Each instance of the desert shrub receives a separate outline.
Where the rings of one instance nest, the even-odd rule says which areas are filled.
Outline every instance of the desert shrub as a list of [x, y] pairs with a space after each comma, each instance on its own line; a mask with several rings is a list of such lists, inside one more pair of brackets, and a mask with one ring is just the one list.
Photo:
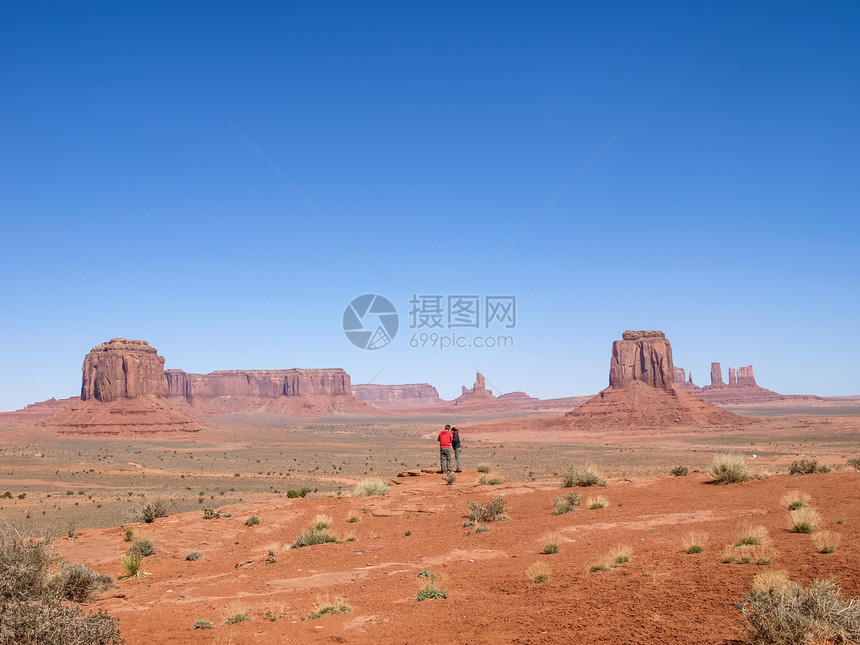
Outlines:
[[744, 600], [735, 605], [747, 621], [750, 630], [749, 643], [788, 645], [813, 642], [836, 642], [853, 643], [860, 642], [860, 601], [856, 598], [847, 601], [841, 597], [839, 588], [834, 582], [816, 580], [807, 588], [791, 583], [783, 588], [771, 587], [766, 591], [752, 591], [744, 596]]
[[197, 551], [192, 551], [187, 554], [185, 558], [186, 561], [196, 561], [203, 558], [203, 554]]
[[819, 463], [813, 459], [803, 459], [801, 460], [794, 461], [790, 464], [789, 471], [790, 475], [800, 474], [798, 475], [821, 473], [827, 473], [831, 471], [830, 467]]
[[456, 482], [457, 476], [453, 471], [451, 471], [442, 476], [442, 480], [449, 486]]
[[303, 498], [312, 491], [308, 488], [304, 486], [301, 490], [291, 489], [287, 492], [287, 498], [299, 498], [299, 497]]
[[491, 473], [481, 475], [478, 480], [479, 484], [486, 485], [499, 485], [505, 482], [505, 478], [501, 474], [491, 472]]
[[203, 512], [203, 520], [220, 519], [221, 515], [220, 511], [215, 510], [209, 507], [204, 507]]
[[118, 578], [121, 579], [129, 579], [141, 577], [148, 575], [145, 571], [143, 563], [145, 558], [138, 552], [134, 552], [121, 558], [121, 565], [125, 573]]
[[165, 499], [156, 499], [154, 500], [148, 500], [136, 509], [135, 514], [135, 520], [147, 523], [152, 523], [155, 519], [168, 517], [168, 505]]
[[625, 563], [629, 562], [632, 556], [633, 550], [629, 545], [619, 544], [608, 551], [601, 559], [590, 566], [589, 571], [594, 572], [606, 571], [617, 567]]
[[855, 471], [860, 471], [860, 457], [854, 457], [847, 460], [847, 464], [851, 467], [855, 469]]
[[304, 530], [296, 539], [289, 548], [297, 548], [335, 542], [338, 540], [329, 530], [332, 520], [330, 517], [321, 514], [316, 516], [311, 526]]
[[704, 552], [704, 548], [707, 544], [709, 536], [706, 532], [698, 531], [692, 531], [687, 533], [682, 540], [682, 544], [686, 553], [693, 554]]
[[155, 546], [152, 540], [147, 538], [139, 538], [132, 543], [132, 544], [129, 548], [129, 553], [138, 553], [142, 556], [147, 557], [155, 554]]
[[113, 618], [103, 611], [84, 613], [78, 604], [64, 605], [56, 598], [49, 598], [39, 602], [24, 600], [19, 600], [3, 605], [0, 611], [0, 642], [5, 644], [72, 645], [120, 645], [124, 643], [118, 627], [118, 619]]
[[708, 472], [718, 484], [723, 484], [738, 483], [746, 481], [752, 477], [746, 465], [744, 458], [737, 455], [723, 454], [715, 456], [710, 467], [708, 468]]
[[673, 467], [670, 471], [670, 475], [678, 477], [687, 476], [689, 475], [689, 470], [687, 467], [678, 465], [680, 466]]
[[585, 468], [579, 469], [572, 466], [565, 468], [562, 473], [562, 483], [564, 487], [569, 487], [578, 486], [582, 487], [595, 486], [605, 486], [606, 482], [605, 478], [601, 471], [595, 466], [591, 464], [586, 464]]
[[551, 568], [545, 562], [535, 562], [526, 569], [526, 577], [536, 583], [542, 583], [547, 581], [551, 572]]
[[492, 468], [492, 464], [482, 463], [477, 465], [477, 472], [486, 474], [491, 472]]
[[770, 544], [770, 539], [767, 529], [763, 526], [745, 523], [738, 526], [736, 530], [736, 538], [735, 547], [754, 545]]
[[418, 578], [433, 578], [434, 576], [430, 571], [426, 570], [421, 570], [417, 575]]
[[481, 522], [491, 522], [504, 519], [508, 519], [504, 513], [506, 509], [506, 504], [502, 496], [497, 497], [484, 504], [479, 504], [468, 500], [469, 514], [470, 522], [474, 524]]
[[819, 553], [825, 554], [829, 554], [834, 552], [838, 546], [841, 539], [841, 535], [835, 531], [829, 530], [817, 531], [812, 536], [812, 541]]
[[349, 523], [358, 523], [360, 520], [360, 516], [357, 510], [353, 509], [352, 508], [349, 512], [348, 519]]
[[546, 533], [541, 538], [541, 542], [543, 546], [542, 553], [547, 554], [557, 554], [559, 551], [559, 545], [561, 541], [560, 535], [556, 533]]
[[52, 581], [54, 587], [61, 598], [78, 603], [85, 601], [91, 596], [99, 594], [113, 585], [112, 577], [104, 574], [100, 574], [81, 564], [64, 564], [59, 573]]
[[597, 510], [606, 507], [609, 503], [608, 499], [601, 495], [594, 497], [589, 497], [586, 501], [586, 505], [589, 509], [593, 510]]
[[819, 513], [811, 507], [806, 506], [796, 510], [789, 512], [789, 524], [793, 532], [800, 533], [812, 533], [821, 523], [822, 519]]
[[390, 487], [386, 481], [378, 478], [366, 478], [358, 482], [353, 489], [353, 497], [362, 497], [382, 495], [388, 492]]
[[124, 541], [129, 542], [133, 540], [134, 535], [134, 531], [131, 529], [126, 529], [124, 533]]
[[477, 524], [474, 530], [476, 534], [490, 531], [490, 527], [485, 525]]
[[576, 492], [569, 492], [563, 496], [553, 498], [552, 502], [555, 515], [565, 514], [573, 511], [580, 505], [582, 497], [580, 493]]
[[25, 539], [0, 531], [0, 606], [10, 600], [27, 600], [40, 598], [46, 590], [46, 582], [44, 570], [52, 561], [50, 548], [45, 541]]
[[423, 586], [419, 591], [417, 595], [418, 602], [428, 599], [447, 599], [449, 595], [447, 590], [437, 587], [433, 581]]
[[328, 614], [346, 614], [351, 612], [351, 608], [347, 600], [341, 596], [337, 596], [333, 599], [326, 598], [322, 599], [318, 599], [313, 608], [313, 613], [307, 619], [316, 619]]
[[791, 511], [797, 510], [811, 503], [811, 498], [809, 494], [798, 490], [792, 490], [787, 492], [781, 497], [780, 502], [781, 505]]
[[787, 572], [783, 570], [770, 570], [756, 575], [753, 579], [752, 584], [752, 590], [759, 593], [766, 593], [772, 589], [782, 592], [792, 585]]
[[249, 613], [242, 612], [232, 614], [226, 618], [225, 623], [227, 625], [239, 624], [240, 623], [245, 622], [253, 620]]
[[214, 625], [211, 621], [199, 619], [194, 622], [194, 629], [213, 629]]
[[257, 516], [249, 516], [245, 521], [245, 526], [251, 527], [254, 526], [259, 525], [261, 521], [259, 517]]

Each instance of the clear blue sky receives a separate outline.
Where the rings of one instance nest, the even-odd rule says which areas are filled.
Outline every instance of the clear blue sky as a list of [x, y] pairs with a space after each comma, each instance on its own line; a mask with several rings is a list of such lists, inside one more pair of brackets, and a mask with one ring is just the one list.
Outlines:
[[[312, 2], [199, 3], [9, 2], [0, 7], [0, 183], [2, 306], [0, 321], [0, 410], [79, 392], [81, 362], [90, 348], [114, 336], [148, 339], [173, 367], [195, 372], [246, 368], [345, 367], [356, 383], [431, 382], [449, 399], [481, 369], [494, 389], [547, 397], [593, 393], [606, 386], [611, 342], [625, 329], [662, 328], [673, 343], [675, 361], [705, 385], [711, 360], [730, 366], [753, 364], [759, 384], [784, 393], [859, 394], [860, 166], [860, 4], [853, 2], [631, 2], [485, 3]], [[409, 300], [412, 295], [515, 295], [518, 316], [513, 349], [410, 349]], [[343, 334], [340, 321], [348, 301], [366, 292], [391, 298], [401, 314], [399, 334], [389, 346], [373, 352], [356, 349]], [[621, 134], [476, 278], [476, 274], [621, 129]], [[339, 235], [282, 177], [295, 184], [344, 235]]]

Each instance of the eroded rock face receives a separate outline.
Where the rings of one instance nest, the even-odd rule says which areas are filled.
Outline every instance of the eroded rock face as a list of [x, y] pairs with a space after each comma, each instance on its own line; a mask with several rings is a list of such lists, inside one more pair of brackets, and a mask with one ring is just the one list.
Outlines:
[[737, 383], [738, 387], [757, 387], [753, 372], [753, 365], [743, 367], [739, 367], [737, 371]]
[[366, 402], [375, 407], [390, 408], [401, 408], [443, 405], [444, 401], [440, 398], [436, 388], [429, 384], [424, 383], [420, 384], [388, 385], [374, 384], [361, 384], [352, 386], [353, 392], [358, 399]]
[[193, 405], [200, 400], [231, 396], [252, 397], [262, 399], [277, 399], [283, 397], [324, 396], [353, 396], [350, 376], [341, 368], [326, 369], [248, 370], [235, 370], [217, 371], [206, 374], [187, 373], [181, 370], [170, 370], [166, 371], [167, 395], [173, 398], [182, 398]]
[[115, 338], [94, 348], [86, 356], [83, 365], [81, 399], [109, 402], [124, 398], [131, 399], [148, 395], [162, 398], [167, 396], [167, 385], [163, 368], [165, 359], [157, 354], [156, 350], [143, 340], [129, 340], [121, 338]]
[[613, 342], [609, 381], [610, 387], [617, 389], [627, 387], [634, 382], [641, 382], [656, 388], [672, 391], [675, 378], [671, 346], [662, 331], [652, 330], [633, 331], [629, 329], [622, 334], [622, 339]]
[[722, 387], [724, 384], [722, 377], [721, 365], [717, 362], [711, 362], [711, 387]]
[[674, 383], [686, 383], [686, 374], [684, 369], [679, 367], [674, 367]]

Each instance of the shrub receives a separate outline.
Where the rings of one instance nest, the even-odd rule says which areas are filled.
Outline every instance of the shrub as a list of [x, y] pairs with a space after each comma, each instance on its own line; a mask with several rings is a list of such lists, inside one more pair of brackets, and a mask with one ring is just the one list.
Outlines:
[[353, 497], [362, 497], [382, 495], [388, 492], [390, 487], [386, 481], [378, 478], [367, 478], [358, 482], [353, 489]]
[[430, 571], [426, 570], [421, 570], [417, 575], [418, 578], [433, 578], [434, 576]]
[[131, 529], [126, 529], [124, 533], [124, 541], [126, 542], [130, 542], [133, 540], [134, 534], [133, 530]]
[[472, 524], [476, 524], [480, 522], [491, 522], [504, 519], [508, 519], [504, 513], [506, 509], [506, 504], [504, 500], [500, 495], [484, 504], [478, 504], [468, 500], [469, 513], [469, 517]]
[[118, 627], [118, 619], [112, 617], [102, 610], [86, 614], [77, 604], [64, 605], [56, 598], [49, 598], [38, 602], [31, 600], [17, 600], [3, 606], [0, 617], [0, 642], [11, 644], [66, 645], [76, 644], [97, 645], [122, 645], [124, 641]]
[[545, 562], [535, 562], [526, 569], [526, 577], [536, 583], [542, 583], [547, 581], [551, 572], [551, 568]]
[[812, 533], [820, 524], [822, 519], [819, 513], [811, 507], [808, 506], [789, 512], [789, 524], [793, 532], [800, 533]]
[[847, 464], [851, 467], [855, 469], [855, 471], [860, 471], [860, 457], [854, 457], [847, 460]]
[[705, 532], [697, 531], [691, 531], [684, 536], [682, 542], [685, 552], [689, 554], [694, 554], [703, 552], [704, 548], [707, 544], [709, 535]]
[[225, 624], [230, 625], [237, 624], [248, 621], [253, 620], [249, 613], [242, 612], [232, 614], [225, 619]]
[[143, 566], [144, 558], [139, 552], [135, 552], [121, 558], [121, 565], [126, 572], [118, 578], [121, 579], [128, 579], [141, 577], [148, 575], [145, 571]]
[[164, 499], [146, 500], [136, 511], [135, 516], [136, 521], [141, 521], [145, 523], [152, 523], [155, 519], [168, 517], [168, 504]]
[[355, 509], [351, 509], [349, 512], [348, 519], [349, 523], [356, 523], [360, 521], [360, 517], [359, 513]]
[[582, 487], [595, 486], [606, 486], [606, 479], [597, 467], [587, 463], [583, 469], [577, 469], [572, 466], [565, 469], [562, 473], [562, 482], [564, 487], [569, 487], [578, 486]]
[[192, 551], [187, 554], [185, 558], [186, 561], [196, 561], [203, 558], [203, 554], [197, 551]]
[[670, 470], [670, 475], [678, 477], [687, 476], [689, 475], [689, 470], [687, 467], [678, 465]]
[[801, 459], [803, 460], [794, 461], [790, 464], [789, 473], [792, 475], [798, 474], [802, 475], [804, 474], [827, 473], [831, 471], [830, 467], [819, 463], [813, 459]]
[[593, 510], [597, 510], [606, 507], [609, 503], [606, 497], [602, 496], [597, 496], [595, 497], [589, 497], [586, 501], [586, 505], [589, 509]]
[[597, 572], [604, 571], [615, 568], [629, 561], [634, 550], [629, 545], [619, 544], [611, 549], [597, 562], [591, 565], [589, 569], [590, 572]]
[[787, 492], [781, 497], [780, 502], [781, 505], [791, 511], [797, 510], [811, 503], [811, 498], [809, 494], [798, 490], [792, 490]]
[[52, 582], [61, 598], [75, 602], [83, 602], [91, 596], [96, 595], [111, 587], [113, 583], [111, 576], [100, 574], [81, 564], [64, 564]]
[[791, 645], [815, 641], [822, 642], [842, 642], [851, 643], [860, 641], [860, 603], [857, 598], [847, 601], [840, 596], [840, 589], [834, 582], [815, 580], [807, 589], [791, 582], [783, 588], [771, 587], [766, 591], [752, 591], [744, 596], [744, 600], [735, 605], [745, 618], [750, 629], [750, 642], [780, 645]]
[[752, 591], [760, 593], [766, 593], [773, 589], [781, 592], [789, 588], [792, 584], [786, 571], [782, 570], [772, 570], [754, 576], [752, 583]]
[[44, 570], [51, 562], [51, 552], [46, 542], [19, 538], [0, 531], [0, 608], [5, 601], [39, 599], [46, 590], [46, 584]]
[[488, 473], [480, 476], [478, 482], [483, 485], [499, 485], [505, 482], [505, 478], [497, 473]]
[[220, 519], [221, 515], [220, 511], [215, 510], [209, 507], [204, 507], [203, 512], [203, 520]]
[[737, 455], [722, 454], [715, 456], [708, 471], [717, 483], [722, 484], [738, 483], [746, 481], [752, 477], [747, 467], [744, 458]]
[[258, 516], [249, 516], [245, 521], [245, 526], [251, 527], [254, 526], [259, 525], [261, 520]]
[[153, 541], [147, 538], [140, 538], [135, 540], [129, 548], [129, 553], [138, 553], [142, 556], [147, 557], [155, 554], [155, 547]]
[[417, 595], [418, 602], [428, 599], [447, 599], [449, 595], [447, 590], [437, 587], [434, 582], [430, 582], [420, 589]]
[[194, 629], [213, 629], [214, 625], [211, 621], [199, 619], [194, 622]]
[[312, 491], [308, 488], [305, 487], [299, 490], [292, 489], [287, 492], [287, 497], [290, 498], [299, 498], [299, 497], [303, 498]]
[[457, 476], [453, 471], [451, 471], [442, 476], [442, 480], [449, 486], [456, 482]]
[[578, 492], [570, 492], [563, 496], [553, 498], [552, 504], [556, 515], [565, 514], [573, 511], [580, 505], [582, 497]]
[[486, 463], [482, 463], [477, 466], [477, 470], [479, 473], [483, 473], [485, 474], [490, 473], [492, 469], [492, 465]]
[[770, 539], [767, 529], [763, 526], [756, 526], [746, 523], [740, 525], [736, 531], [736, 547], [755, 545], [770, 544]]
[[812, 537], [812, 541], [819, 553], [825, 554], [829, 554], [834, 552], [838, 546], [841, 539], [841, 535], [834, 531], [828, 530], [825, 530], [814, 533]]
[[313, 608], [313, 613], [307, 619], [316, 619], [328, 614], [346, 614], [351, 612], [351, 608], [346, 599], [338, 596], [332, 600], [327, 598], [323, 599], [318, 599]]
[[302, 532], [289, 548], [297, 548], [335, 542], [337, 541], [336, 537], [328, 530], [333, 520], [328, 516], [320, 514], [315, 517], [313, 524]]
[[474, 529], [476, 534], [490, 531], [490, 527], [485, 525], [477, 524]]
[[542, 553], [547, 554], [557, 554], [559, 551], [559, 545], [561, 541], [560, 535], [556, 533], [548, 533], [542, 536], [541, 541], [543, 545]]

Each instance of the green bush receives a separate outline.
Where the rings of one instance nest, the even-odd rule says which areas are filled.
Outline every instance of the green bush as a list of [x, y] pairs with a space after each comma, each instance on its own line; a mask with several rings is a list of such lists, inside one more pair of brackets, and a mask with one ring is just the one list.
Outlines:
[[860, 457], [855, 457], [853, 458], [849, 458], [846, 463], [856, 471], [860, 471]]
[[64, 564], [58, 575], [52, 579], [53, 585], [62, 599], [80, 603], [92, 596], [96, 595], [113, 586], [112, 578], [104, 574], [100, 574], [81, 564]]
[[477, 471], [480, 473], [486, 474], [491, 472], [492, 466], [491, 464], [483, 463], [477, 465]]
[[790, 464], [789, 473], [792, 475], [799, 475], [821, 473], [826, 473], [831, 471], [830, 467], [818, 463], [817, 460], [811, 459], [803, 459], [801, 460], [794, 461]]
[[689, 474], [689, 470], [687, 467], [678, 465], [670, 470], [670, 474], [677, 477], [688, 476]]
[[554, 512], [557, 515], [569, 513], [575, 510], [581, 503], [582, 495], [577, 492], [570, 492], [565, 495], [560, 497], [555, 497], [552, 501]]
[[434, 583], [431, 582], [424, 586], [417, 594], [417, 599], [419, 602], [427, 599], [447, 599], [449, 595], [447, 590], [436, 587]]
[[484, 504], [479, 504], [468, 500], [469, 513], [470, 523], [475, 524], [482, 522], [491, 522], [504, 519], [508, 519], [504, 513], [506, 509], [506, 504], [504, 500], [500, 495]]
[[250, 526], [248, 527], [259, 525], [261, 521], [259, 517], [257, 516], [249, 516], [245, 521], [245, 526]]
[[199, 619], [194, 622], [194, 629], [213, 629], [214, 625], [211, 621]]
[[129, 548], [129, 553], [133, 554], [137, 553], [144, 557], [148, 557], [155, 554], [155, 548], [154, 543], [151, 539], [145, 538], [136, 539]]

